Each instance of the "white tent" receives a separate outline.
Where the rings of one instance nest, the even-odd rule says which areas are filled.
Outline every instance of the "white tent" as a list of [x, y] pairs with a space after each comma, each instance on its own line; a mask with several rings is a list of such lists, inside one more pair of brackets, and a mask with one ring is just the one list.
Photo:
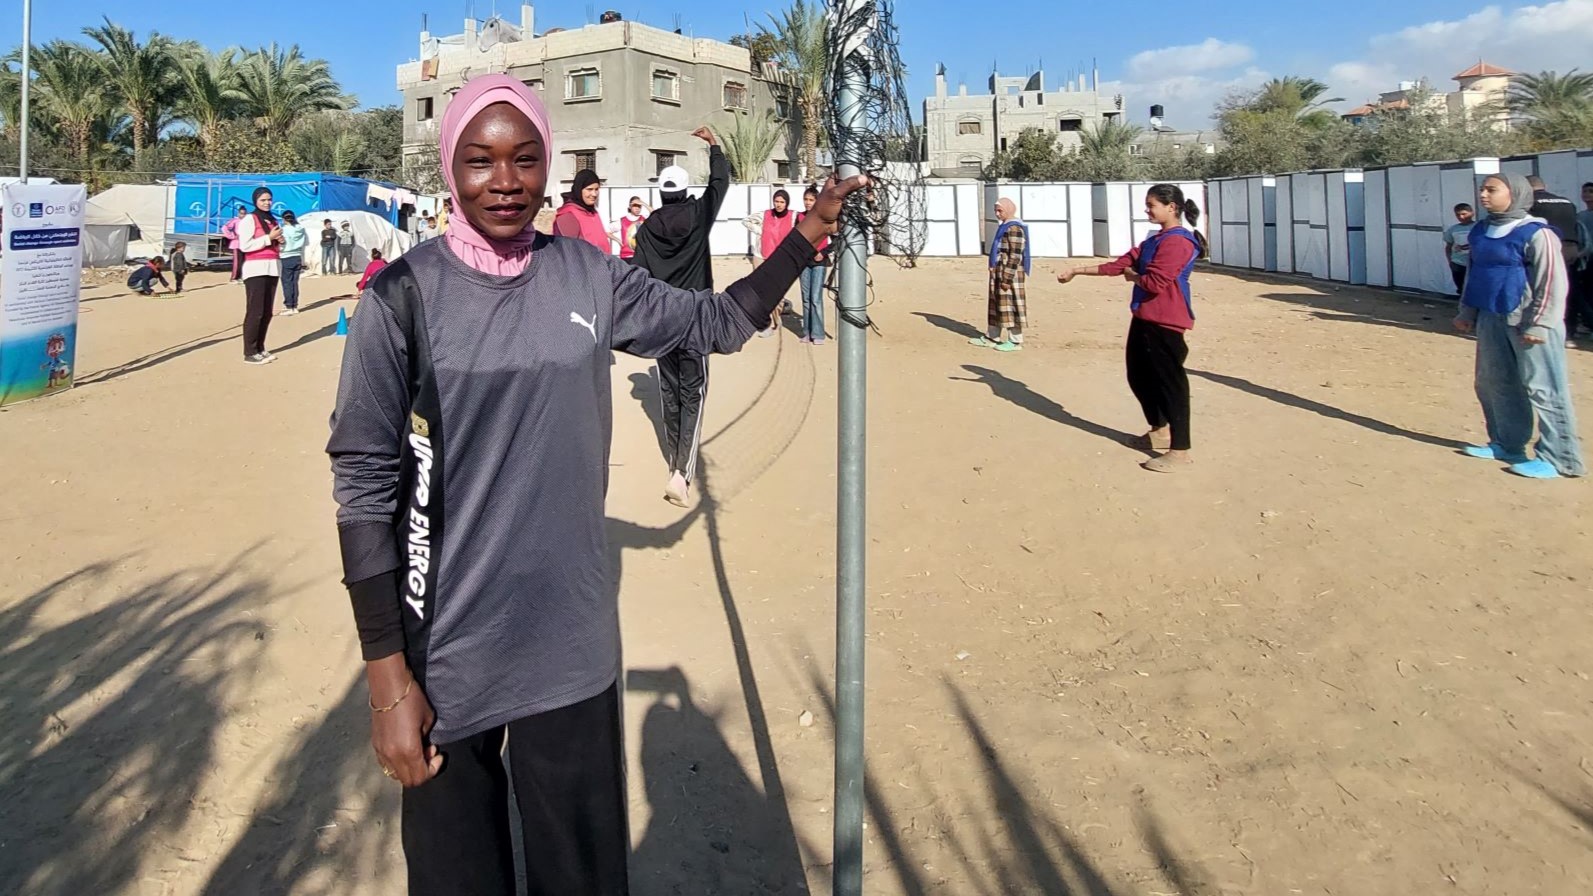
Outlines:
[[308, 238], [304, 255], [304, 273], [309, 274], [318, 273], [321, 268], [320, 232], [324, 221], [330, 219], [338, 229], [344, 221], [349, 222], [355, 235], [356, 247], [353, 260], [358, 271], [370, 261], [370, 250], [374, 248], [382, 251], [384, 259], [390, 261], [397, 258], [414, 245], [413, 236], [399, 230], [383, 217], [369, 212], [357, 211], [336, 211], [332, 212], [311, 212], [299, 218], [299, 224], [307, 230]]
[[126, 216], [132, 220], [138, 232], [130, 241], [128, 250], [134, 257], [146, 257], [165, 253], [164, 243], [176, 187], [163, 185], [119, 184], [91, 198], [90, 203], [110, 212]]
[[122, 265], [128, 257], [128, 247], [130, 234], [136, 226], [132, 218], [125, 214], [104, 208], [91, 199], [86, 204], [84, 215], [83, 242], [83, 266], [87, 268], [113, 267]]

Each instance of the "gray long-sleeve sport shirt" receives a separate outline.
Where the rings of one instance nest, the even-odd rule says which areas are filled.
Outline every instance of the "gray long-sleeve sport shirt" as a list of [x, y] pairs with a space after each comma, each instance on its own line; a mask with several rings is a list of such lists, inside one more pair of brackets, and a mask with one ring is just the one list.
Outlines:
[[680, 291], [578, 240], [553, 239], [538, 247], [526, 271], [512, 279], [484, 274], [462, 264], [439, 239], [405, 254], [421, 294], [441, 408], [443, 525], [416, 528], [405, 545], [394, 521], [400, 504], [400, 451], [411, 451], [406, 341], [380, 288], [366, 291], [347, 342], [329, 444], [348, 583], [416, 567], [416, 537], [438, 580], [426, 606], [402, 604], [402, 612], [430, 613], [423, 643], [406, 645], [411, 662], [423, 661], [425, 690], [438, 716], [432, 742], [447, 743], [528, 715], [568, 706], [600, 693], [614, 682], [620, 661], [616, 593], [608, 563], [604, 511], [611, 429], [610, 349], [652, 358], [678, 348], [702, 354], [735, 352], [755, 333], [759, 313], [767, 316], [813, 250], [798, 233], [780, 270], [758, 271], [723, 293]]

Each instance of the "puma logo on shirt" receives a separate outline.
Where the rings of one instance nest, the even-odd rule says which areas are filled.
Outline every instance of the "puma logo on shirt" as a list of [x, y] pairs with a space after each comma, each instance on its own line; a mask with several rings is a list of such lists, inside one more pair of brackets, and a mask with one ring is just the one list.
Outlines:
[[583, 318], [577, 313], [572, 311], [570, 315], [570, 322], [583, 326], [591, 332], [595, 345], [597, 342], [597, 337], [595, 329], [595, 322], [589, 322]]

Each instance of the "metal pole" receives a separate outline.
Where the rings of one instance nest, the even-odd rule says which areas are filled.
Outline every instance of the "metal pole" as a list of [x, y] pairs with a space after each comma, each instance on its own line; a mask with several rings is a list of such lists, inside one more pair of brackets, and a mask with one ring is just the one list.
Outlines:
[[23, 14], [21, 60], [20, 112], [19, 169], [19, 177], [25, 183], [28, 176], [29, 155], [30, 99], [30, 80], [31, 12], [32, 0], [23, 0], [22, 5]]
[[[864, 717], [866, 506], [865, 470], [866, 444], [867, 279], [866, 262], [867, 235], [854, 215], [839, 236], [839, 384], [837, 606], [835, 808], [833, 893], [837, 896], [859, 896], [862, 890], [862, 853], [865, 804]], [[855, 55], [844, 62], [838, 91], [840, 131], [855, 134], [865, 128], [863, 104], [868, 75]], [[861, 168], [856, 143], [834, 147], [841, 178], [859, 175]], [[837, 0], [842, 12], [872, 0]], [[838, 46], [832, 35], [832, 52], [851, 48]]]

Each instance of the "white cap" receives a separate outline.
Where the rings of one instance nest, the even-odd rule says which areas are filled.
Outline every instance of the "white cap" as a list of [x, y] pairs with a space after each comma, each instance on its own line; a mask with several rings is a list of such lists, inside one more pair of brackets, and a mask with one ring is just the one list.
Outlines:
[[658, 187], [662, 192], [671, 193], [686, 191], [690, 185], [690, 177], [686, 170], [679, 166], [668, 166], [660, 174], [658, 180]]

